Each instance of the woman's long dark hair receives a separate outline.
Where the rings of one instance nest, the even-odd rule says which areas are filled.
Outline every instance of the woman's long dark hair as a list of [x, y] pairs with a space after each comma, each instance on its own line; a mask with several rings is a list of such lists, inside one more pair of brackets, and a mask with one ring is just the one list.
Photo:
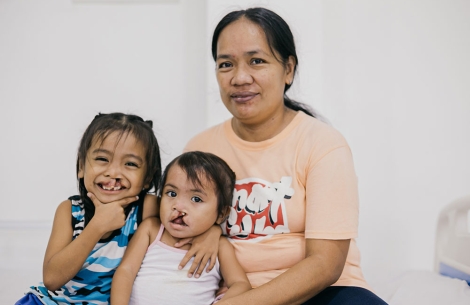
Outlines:
[[[102, 143], [111, 133], [117, 132], [120, 138], [129, 134], [133, 135], [139, 144], [144, 146], [146, 153], [145, 160], [147, 167], [144, 182], [145, 187], [139, 195], [138, 204], [142, 203], [146, 193], [153, 188], [158, 190], [158, 185], [161, 175], [161, 162], [159, 145], [152, 129], [153, 125], [152, 121], [145, 121], [140, 117], [135, 115], [119, 113], [101, 114], [100, 112], [92, 121], [85, 131], [80, 142], [78, 150], [76, 167], [77, 177], [80, 170], [85, 164], [88, 151], [95, 141]], [[78, 187], [81, 201], [84, 205], [85, 213], [85, 227], [94, 216], [95, 208], [93, 202], [89, 199], [83, 178], [78, 178]], [[129, 205], [126, 209], [126, 214], [129, 212], [133, 205]]]
[[[265, 8], [256, 7], [244, 10], [234, 11], [229, 13], [223, 17], [216, 27], [213, 34], [211, 47], [213, 59], [216, 60], [217, 56], [217, 45], [220, 34], [225, 27], [243, 17], [259, 26], [264, 31], [269, 46], [272, 52], [279, 62], [286, 66], [290, 56], [293, 56], [295, 60], [294, 71], [294, 76], [297, 69], [298, 63], [298, 59], [293, 35], [287, 23], [278, 15], [272, 11]], [[317, 117], [315, 111], [308, 105], [297, 102], [289, 98], [286, 94], [293, 82], [292, 80], [291, 84], [286, 84], [284, 90], [284, 105], [289, 108], [296, 111], [301, 111], [312, 117]], [[277, 58], [276, 53], [281, 57]]]

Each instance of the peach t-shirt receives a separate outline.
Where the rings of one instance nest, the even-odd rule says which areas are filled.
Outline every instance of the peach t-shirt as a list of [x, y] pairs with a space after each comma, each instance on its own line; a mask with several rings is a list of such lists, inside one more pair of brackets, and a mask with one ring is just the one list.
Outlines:
[[257, 287], [269, 281], [300, 261], [305, 257], [305, 238], [320, 239], [352, 239], [344, 269], [340, 279], [333, 285], [369, 288], [363, 277], [360, 267], [360, 255], [355, 240], [358, 228], [358, 207], [357, 178], [355, 174], [351, 152], [347, 143], [340, 133], [330, 126], [299, 111], [292, 121], [281, 133], [270, 139], [260, 142], [250, 142], [240, 139], [233, 131], [230, 120], [209, 129], [196, 136], [187, 144], [185, 151], [199, 150], [212, 153], [224, 159], [236, 174], [236, 183], [231, 212], [227, 221], [222, 224], [223, 232], [229, 236], [239, 261], [243, 267], [253, 287]]

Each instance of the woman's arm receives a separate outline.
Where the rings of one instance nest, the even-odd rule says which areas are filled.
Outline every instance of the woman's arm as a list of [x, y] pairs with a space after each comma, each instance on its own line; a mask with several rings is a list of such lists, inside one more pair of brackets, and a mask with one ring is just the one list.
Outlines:
[[113, 277], [111, 289], [111, 304], [116, 305], [123, 304], [127, 305], [129, 302], [134, 282], [148, 248], [151, 243], [152, 230], [157, 232], [160, 227], [160, 223], [158, 219], [154, 217], [150, 217], [143, 221], [130, 241], [123, 258]]
[[79, 272], [88, 256], [96, 244], [102, 237], [105, 234], [123, 226], [125, 222], [125, 216], [123, 207], [136, 200], [135, 197], [126, 198], [106, 204], [101, 204], [93, 195], [91, 197], [95, 204], [95, 215], [79, 236], [72, 241], [73, 230], [71, 224], [71, 202], [67, 200], [63, 202], [58, 206], [54, 219], [52, 230], [46, 250], [43, 265], [43, 280], [44, 284], [49, 290], [54, 291], [58, 289], [68, 282]]
[[247, 291], [251, 290], [251, 286], [245, 272], [240, 264], [237, 259], [233, 247], [228, 240], [224, 237], [220, 237], [219, 246], [219, 252], [218, 257], [221, 268], [221, 272], [225, 283], [228, 289], [221, 300], [222, 301], [241, 294]]
[[271, 281], [265, 284], [225, 301], [218, 302], [217, 305], [224, 305], [269, 304], [274, 305], [301, 304], [338, 280], [343, 270], [349, 248], [350, 240], [332, 240], [306, 239], [306, 257], [288, 270]]
[[214, 268], [219, 248], [219, 241], [222, 231], [219, 225], [215, 224], [209, 230], [202, 234], [191, 239], [182, 240], [174, 245], [176, 247], [180, 247], [188, 243], [192, 243], [191, 247], [183, 258], [178, 268], [181, 269], [187, 264], [192, 257], [194, 257], [193, 262], [188, 272], [188, 276], [191, 278], [196, 271], [195, 277], [199, 278], [207, 264], [206, 272], [208, 272]]

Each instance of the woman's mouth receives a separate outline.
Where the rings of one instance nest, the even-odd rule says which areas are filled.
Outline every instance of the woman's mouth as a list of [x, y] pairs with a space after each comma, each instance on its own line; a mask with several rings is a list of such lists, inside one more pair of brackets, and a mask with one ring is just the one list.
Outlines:
[[258, 93], [246, 92], [238, 92], [230, 95], [231, 99], [238, 103], [245, 103], [249, 101], [259, 94]]

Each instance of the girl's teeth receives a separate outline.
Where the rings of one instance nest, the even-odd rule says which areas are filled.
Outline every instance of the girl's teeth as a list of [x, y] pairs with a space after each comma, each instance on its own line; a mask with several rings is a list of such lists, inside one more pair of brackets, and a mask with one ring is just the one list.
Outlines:
[[111, 190], [116, 191], [121, 189], [121, 188], [120, 186], [110, 187], [102, 186], [103, 189], [107, 190]]

